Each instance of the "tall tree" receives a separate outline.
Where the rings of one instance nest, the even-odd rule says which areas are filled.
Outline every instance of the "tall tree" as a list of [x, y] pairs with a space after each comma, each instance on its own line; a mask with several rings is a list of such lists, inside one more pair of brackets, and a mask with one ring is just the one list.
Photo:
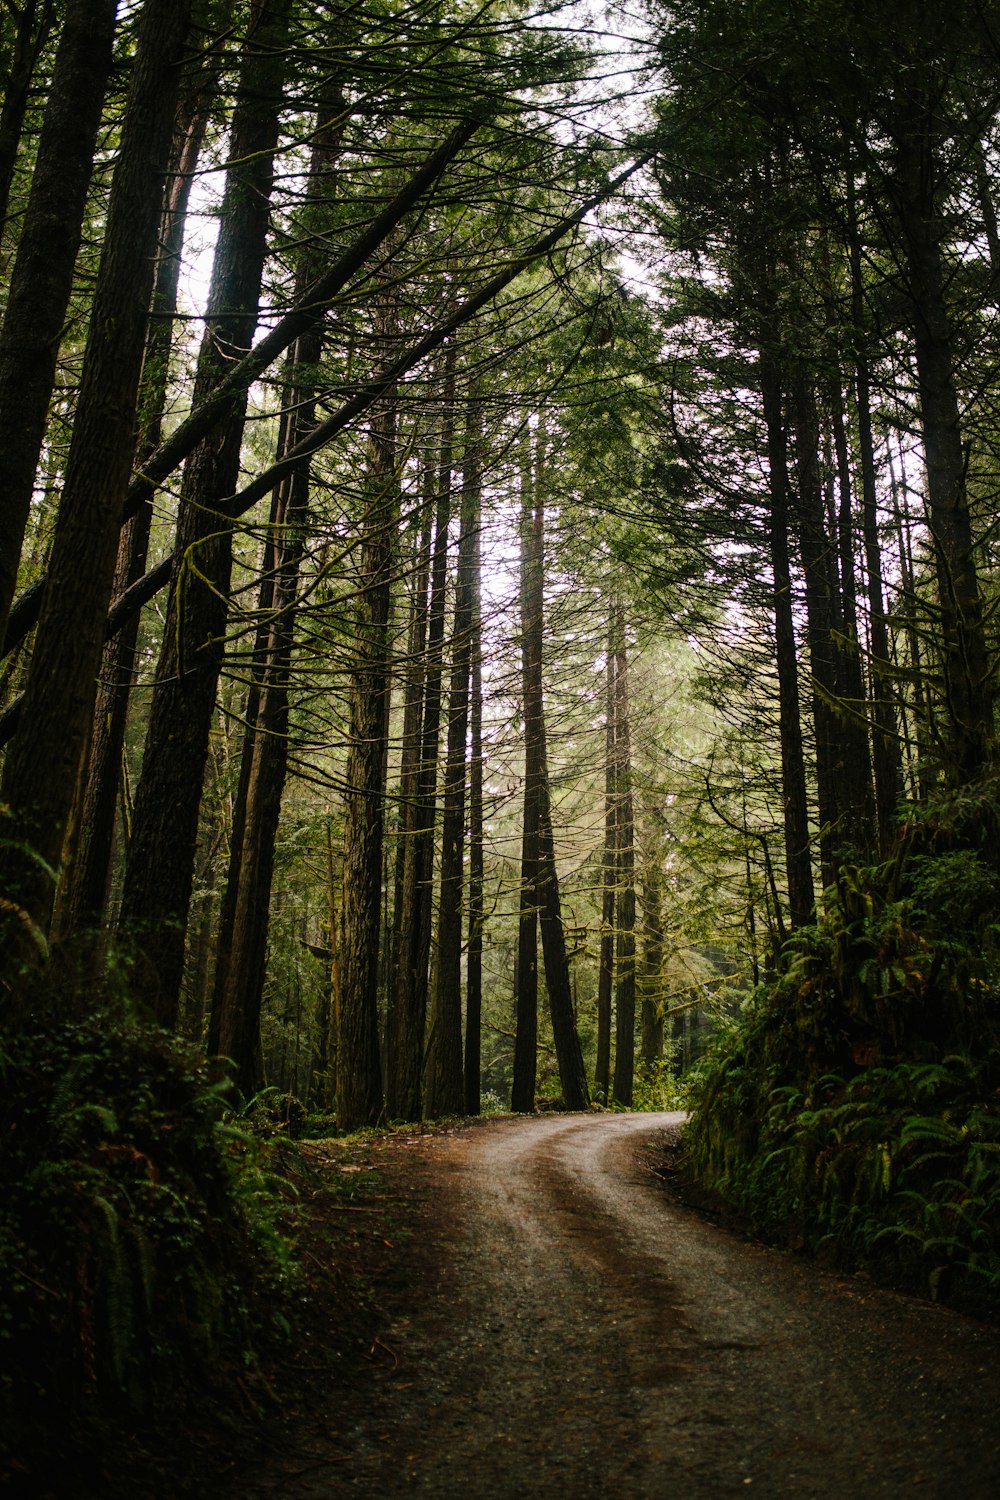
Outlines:
[[[135, 975], [136, 988], [162, 1023], [173, 1024], [177, 1015], [200, 802], [227, 620], [232, 558], [232, 524], [219, 520], [219, 503], [237, 489], [245, 412], [245, 401], [194, 451], [184, 470], [170, 599], [147, 732], [119, 918], [120, 930], [141, 945], [141, 963]], [[246, 39], [229, 146], [230, 154], [203, 339], [194, 389], [194, 407], [208, 395], [226, 368], [249, 348], [258, 317], [288, 37], [290, 0], [254, 0]]]
[[520, 465], [520, 576], [521, 676], [524, 735], [524, 764], [518, 922], [515, 981], [515, 1036], [511, 1107], [514, 1112], [529, 1113], [534, 1109], [537, 1072], [538, 996], [538, 906], [537, 899], [540, 823], [540, 798], [539, 723], [542, 710], [541, 690], [543, 628], [540, 613], [541, 584], [537, 576], [541, 565], [535, 532], [535, 509], [530, 433], [524, 430]]
[[443, 806], [437, 957], [428, 1049], [427, 1111], [431, 1117], [461, 1112], [465, 1102], [461, 1002], [462, 912], [463, 906], [469, 688], [472, 650], [473, 566], [480, 505], [479, 406], [473, 401], [468, 410], [463, 463], [463, 481], [452, 641], [452, 665], [449, 694], [447, 744], [442, 800]]
[[535, 867], [534, 899], [537, 906], [550, 1015], [564, 1101], [570, 1109], [585, 1109], [589, 1103], [589, 1094], [574, 1008], [560, 898], [551, 812], [542, 670], [545, 632], [544, 609], [544, 494], [545, 436], [542, 428], [535, 438], [535, 484], [534, 507], [528, 553], [526, 617], [528, 646], [525, 655], [525, 739], [526, 781], [533, 781], [537, 803], [537, 861]]
[[[26, 690], [23, 725], [4, 767], [3, 791], [18, 819], [20, 836], [52, 871], [59, 871], [73, 805], [86, 762], [106, 613], [111, 594], [121, 510], [133, 459], [138, 394], [151, 295], [164, 180], [170, 155], [181, 60], [188, 30], [188, 5], [167, 0], [147, 0], [142, 11], [120, 149], [108, 207], [108, 225], [99, 269], [46, 592]], [[53, 895], [52, 879], [41, 862], [22, 863], [21, 901], [44, 927], [48, 922]]]
[[338, 1127], [346, 1131], [376, 1122], [383, 1109], [383, 1093], [378, 1035], [378, 995], [389, 694], [391, 690], [391, 580], [395, 562], [400, 501], [396, 464], [396, 411], [389, 400], [372, 423], [370, 493], [358, 556], [355, 622], [356, 646], [349, 673], [350, 715], [347, 756], [343, 853], [343, 877], [336, 997], [336, 1095]]
[[[484, 834], [483, 667], [482, 591], [481, 584], [481, 506], [477, 501], [477, 511], [470, 544], [469, 582], [470, 600], [470, 717], [468, 917], [465, 1058], [465, 1113], [478, 1116], [481, 1106], [480, 1090], [485, 907]], [[475, 390], [470, 398], [469, 433], [473, 441], [469, 457], [474, 468], [471, 477], [479, 491], [482, 483], [482, 412], [479, 398]]]
[[0, 225], [7, 217], [12, 185], [33, 85], [39, 61], [57, 18], [56, 0], [23, 0], [19, 7], [8, 6], [0, 22], [0, 81], [4, 101], [0, 107]]
[[625, 616], [621, 604], [617, 602], [612, 611], [615, 664], [615, 749], [618, 810], [617, 829], [619, 886], [616, 943], [617, 980], [615, 1001], [616, 1023], [613, 1095], [616, 1102], [627, 1107], [633, 1104], [635, 1056], [636, 979], [635, 923], [636, 901], [634, 870], [634, 807], [633, 803], [627, 650]]
[[615, 936], [618, 878], [618, 844], [619, 814], [615, 676], [617, 657], [615, 648], [614, 617], [609, 616], [606, 650], [604, 839], [602, 863], [602, 897], [597, 1000], [597, 1043], [595, 1077], [595, 1092], [599, 1103], [608, 1104], [610, 1097]]
[[0, 334], [0, 513], [0, 639], [4, 636], [16, 584], [18, 566], [81, 237], [104, 96], [111, 68], [118, 0], [68, 0], [25, 213], [20, 232]]
[[[209, 1030], [209, 1048], [234, 1060], [237, 1084], [247, 1097], [259, 1087], [259, 1021], [265, 978], [268, 925], [276, 839], [288, 765], [290, 721], [289, 691], [296, 618], [296, 592], [309, 518], [310, 465], [308, 458], [283, 476], [272, 497], [267, 560], [259, 595], [259, 622], [244, 715], [246, 726], [232, 830], [228, 878], [219, 917], [213, 1013]], [[313, 205], [309, 226], [313, 232], [299, 253], [295, 289], [299, 296], [314, 280], [317, 254], [314, 236], [322, 231], [322, 218], [330, 216], [329, 187], [331, 169], [339, 153], [344, 121], [344, 99], [338, 87], [328, 88], [315, 124], [306, 192]], [[279, 436], [280, 458], [315, 421], [316, 372], [322, 353], [322, 328], [317, 323], [300, 335], [287, 356], [284, 410]]]
[[[99, 678], [89, 763], [79, 810], [79, 843], [68, 876], [68, 887], [60, 914], [59, 935], [99, 922], [107, 903], [129, 704], [134, 676], [139, 617], [136, 613], [106, 647]], [[154, 290], [146, 341], [139, 405], [144, 424], [134, 463], [140, 467], [161, 441], [169, 380], [187, 210], [220, 68], [211, 48], [183, 85], [174, 134], [173, 157], [165, 194]], [[146, 568], [153, 513], [151, 496], [122, 527], [111, 594], [117, 598], [142, 576]]]

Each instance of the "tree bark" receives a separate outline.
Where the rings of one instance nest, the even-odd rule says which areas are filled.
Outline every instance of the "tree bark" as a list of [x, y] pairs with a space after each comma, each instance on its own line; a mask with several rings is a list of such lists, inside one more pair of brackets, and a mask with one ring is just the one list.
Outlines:
[[452, 655], [445, 776], [442, 797], [443, 806], [437, 958], [427, 1064], [427, 1113], [431, 1118], [461, 1113], [465, 1102], [461, 1002], [462, 919], [469, 693], [471, 658], [472, 589], [471, 578], [473, 547], [479, 522], [480, 480], [477, 430], [478, 406], [471, 406], [466, 437], [455, 607], [453, 618]]
[[971, 516], [969, 511], [959, 402], [955, 376], [955, 335], [947, 302], [942, 251], [944, 228], [938, 200], [944, 193], [930, 125], [924, 120], [904, 123], [897, 148], [899, 175], [898, 201], [913, 309], [913, 333], [926, 466], [928, 521], [933, 540], [942, 637], [941, 642], [951, 765], [947, 768], [953, 780], [975, 775], [988, 762], [993, 748], [995, 682], [987, 646]]
[[69, 0], [56, 57], [23, 226], [20, 233], [0, 336], [0, 574], [0, 639], [5, 635], [54, 379], [79, 246], [105, 92], [111, 68], [117, 0]]
[[[185, 935], [200, 804], [227, 619], [232, 555], [232, 522], [219, 516], [218, 503], [237, 488], [246, 399], [214, 436], [194, 451], [184, 471], [171, 592], [135, 808], [134, 828], [127, 861], [119, 928], [138, 948], [140, 959], [134, 973], [135, 990], [164, 1025], [174, 1025], [183, 968]], [[206, 321], [194, 391], [195, 408], [206, 399], [230, 363], [238, 360], [249, 346], [258, 315], [288, 31], [288, 0], [256, 0], [245, 48], [230, 141], [230, 155]]]
[[858, 624], [853, 482], [839, 371], [832, 388], [831, 415], [836, 462], [838, 495], [837, 519], [840, 586], [840, 631], [834, 647], [838, 682], [838, 713], [843, 776], [845, 832], [848, 843], [866, 861], [877, 853], [878, 843], [873, 790], [866, 689]]
[[380, 412], [372, 430], [372, 492], [359, 559], [359, 594], [356, 617], [356, 652], [350, 675], [350, 706], [343, 848], [343, 876], [336, 1004], [336, 1096], [338, 1128], [347, 1131], [375, 1123], [382, 1113], [383, 1098], [378, 1030], [377, 997], [380, 943], [388, 697], [391, 689], [390, 638], [391, 581], [396, 550], [399, 498], [395, 469], [395, 407], [389, 402]]
[[779, 715], [786, 868], [790, 924], [793, 928], [810, 922], [815, 907], [808, 823], [808, 809], [801, 724], [789, 550], [787, 448], [780, 375], [770, 356], [760, 355], [759, 374], [767, 436], [769, 505], [768, 527], [774, 594], [776, 663], [779, 689]]
[[597, 1043], [595, 1077], [595, 1092], [599, 1103], [606, 1105], [610, 1097], [612, 1018], [613, 1002], [616, 902], [618, 882], [618, 818], [619, 808], [617, 775], [615, 670], [616, 664], [614, 613], [609, 616], [606, 656], [605, 729], [605, 830], [602, 869], [602, 910], [597, 999]]
[[816, 749], [816, 780], [823, 887], [830, 886], [848, 832], [842, 748], [847, 738], [834, 708], [839, 688], [835, 656], [834, 633], [835, 628], [833, 566], [835, 551], [826, 530], [819, 464], [819, 421], [814, 392], [807, 373], [798, 371], [793, 383], [793, 421], [797, 472], [796, 515], [802, 564], [805, 577], [806, 635], [810, 670], [812, 711]]
[[635, 1057], [636, 991], [635, 933], [636, 897], [634, 877], [634, 825], [630, 739], [627, 657], [624, 611], [619, 603], [613, 609], [613, 628], [615, 640], [615, 738], [618, 815], [618, 862], [619, 884], [616, 944], [616, 1022], [613, 1096], [616, 1103], [630, 1108], [633, 1104]]
[[385, 1058], [387, 1119], [394, 1120], [420, 1119], [423, 1040], [423, 1016], [408, 1008], [413, 1000], [412, 969], [415, 959], [411, 941], [417, 919], [418, 848], [415, 838], [419, 822], [418, 805], [428, 621], [428, 592], [431, 564], [432, 514], [434, 508], [435, 466], [427, 461], [422, 492], [423, 514], [413, 567], [406, 667], [403, 686], [404, 698], [397, 831], [397, 850], [393, 910], [393, 949], [386, 1023]]
[[642, 1071], [648, 1082], [658, 1078], [663, 1059], [664, 1041], [664, 1024], [662, 972], [663, 962], [663, 881], [658, 849], [647, 850], [642, 887], [643, 924], [643, 949], [641, 983], [641, 1019], [640, 1052]]
[[55, 0], [23, 0], [19, 12], [10, 7], [14, 15], [13, 27], [3, 79], [3, 104], [0, 110], [0, 225], [7, 220], [12, 184], [34, 77], [38, 62], [55, 22]]
[[878, 525], [875, 450], [871, 411], [871, 383], [867, 357], [863, 347], [864, 309], [861, 246], [857, 223], [853, 175], [848, 176], [848, 224], [853, 328], [855, 341], [854, 383], [856, 395], [858, 454], [861, 478], [862, 526], [867, 582], [868, 624], [871, 653], [870, 687], [873, 703], [872, 760], [876, 818], [880, 853], [887, 856], [894, 842], [902, 789], [902, 760], [897, 732], [896, 709], [891, 682], [891, 650], [883, 587], [883, 567]]
[[[586, 1109], [589, 1104], [588, 1084], [576, 1024], [562, 916], [551, 818], [542, 673], [544, 630], [544, 501], [541, 483], [537, 483], [531, 541], [531, 564], [527, 616], [530, 626], [528, 661], [529, 680], [525, 706], [526, 755], [533, 769], [538, 807], [538, 839], [535, 889], [551, 1023], [564, 1102], [571, 1109]], [[538, 438], [539, 469], [542, 463], [541, 434]]]
[[[139, 622], [136, 614], [106, 647], [99, 676], [88, 771], [79, 816], [80, 839], [58, 921], [60, 937], [100, 922], [107, 903], [115, 839], [116, 815]], [[138, 409], [149, 415], [135, 459], [139, 467], [160, 442], [167, 393], [171, 350], [188, 201], [208, 120], [208, 111], [215, 79], [201, 70], [191, 91], [178, 110], [173, 162], [164, 203], [151, 316], [146, 343]], [[147, 504], [136, 513], [121, 531], [111, 597], [118, 597], [146, 571], [153, 505]]]
[[[209, 1041], [210, 1052], [225, 1055], [234, 1062], [238, 1089], [248, 1098], [261, 1086], [260, 1016], [264, 986], [275, 845], [288, 764], [289, 694], [296, 619], [296, 593], [308, 519], [310, 475], [308, 460], [283, 478], [272, 499], [268, 563], [259, 596], [259, 624], [245, 714], [246, 725], [240, 779], [234, 811], [229, 870], [219, 926], [218, 953]], [[301, 335], [288, 354], [285, 414], [279, 439], [279, 455], [294, 445], [300, 432], [312, 424], [315, 412], [315, 369], [322, 355], [322, 332], [318, 323]], [[314, 204], [328, 208], [324, 187], [342, 138], [343, 99], [338, 91], [324, 99], [316, 123], [306, 195]], [[300, 254], [295, 286], [299, 294], [315, 274], [316, 250], [310, 237]]]
[[535, 549], [534, 495], [529, 434], [525, 433], [521, 465], [520, 550], [520, 583], [522, 702], [524, 730], [524, 777], [517, 950], [515, 980], [515, 1035], [511, 1107], [514, 1112], [530, 1113], [534, 1110], [537, 1073], [538, 987], [538, 910], [537, 899], [539, 844], [540, 779], [538, 723], [542, 709], [540, 696], [542, 627], [534, 616], [539, 588], [534, 575], [539, 565]]
[[429, 986], [438, 760], [440, 728], [449, 530], [451, 510], [455, 401], [455, 353], [453, 345], [446, 352], [442, 377], [441, 423], [436, 490], [435, 525], [421, 719], [420, 762], [415, 786], [413, 830], [408, 839], [409, 865], [404, 873], [403, 927], [395, 1006], [396, 1046], [394, 1060], [394, 1088], [398, 1089], [393, 1117], [418, 1120], [422, 1113], [422, 1081]]
[[[143, 9], [90, 322], [62, 497], [55, 531], [48, 582], [25, 693], [22, 728], [7, 758], [3, 780], [4, 794], [21, 822], [21, 836], [58, 873], [69, 833], [68, 825], [86, 764], [107, 611], [111, 596], [121, 509], [134, 454], [138, 392], [147, 331], [165, 174], [169, 163], [179, 81], [179, 67], [188, 27], [188, 5], [174, 0], [148, 0]], [[50, 878], [34, 863], [22, 883], [22, 902], [43, 928], [48, 925], [54, 891]]]
[[[481, 516], [479, 499], [472, 538], [469, 575], [471, 654], [469, 800], [469, 872], [465, 1060], [465, 1110], [467, 1115], [479, 1115], [481, 1107], [482, 960], [484, 931], [483, 714], [481, 582]], [[475, 464], [477, 490], [482, 488], [482, 414], [478, 399], [474, 393], [470, 410], [470, 426], [475, 442], [470, 455]]]

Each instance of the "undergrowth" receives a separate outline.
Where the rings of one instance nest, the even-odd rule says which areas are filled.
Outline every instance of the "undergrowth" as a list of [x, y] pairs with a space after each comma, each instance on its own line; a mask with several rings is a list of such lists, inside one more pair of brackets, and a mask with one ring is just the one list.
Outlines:
[[720, 1195], [766, 1237], [824, 1255], [843, 1268], [866, 1267], [885, 1279], [984, 1315], [1000, 1314], [1000, 930], [1000, 886], [991, 849], [962, 846], [919, 829], [902, 841], [895, 860], [873, 870], [843, 869], [819, 924], [796, 933], [783, 950], [777, 980], [759, 989], [696, 1070], [689, 1095], [692, 1118], [686, 1133], [691, 1169], [702, 1184]]
[[288, 1244], [281, 1230], [282, 1203], [262, 1145], [226, 1118], [226, 1086], [213, 1080], [194, 1049], [114, 1008], [81, 1020], [40, 1023], [0, 1042], [0, 1420], [0, 1480], [12, 1481], [45, 1460], [55, 1473], [68, 1460], [107, 1466], [116, 1442], [131, 1433], [176, 1430], [224, 1382], [252, 1388], [258, 1350], [282, 1324], [292, 1279]]

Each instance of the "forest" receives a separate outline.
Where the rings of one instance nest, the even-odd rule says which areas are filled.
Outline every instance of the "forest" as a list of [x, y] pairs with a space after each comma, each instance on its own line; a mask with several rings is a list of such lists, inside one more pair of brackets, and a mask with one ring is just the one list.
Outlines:
[[1000, 5], [984, 0], [645, 0], [637, 8], [504, 0], [0, 0], [0, 987], [0, 1337], [3, 1422], [44, 1435], [55, 1390], [82, 1433], [152, 1409], [173, 1380], [286, 1324], [294, 1258], [272, 1158], [279, 1142], [501, 1112], [689, 1109], [688, 1170], [757, 1232], [988, 1317], [1000, 1304], [1000, 769], [994, 712], [999, 673]]

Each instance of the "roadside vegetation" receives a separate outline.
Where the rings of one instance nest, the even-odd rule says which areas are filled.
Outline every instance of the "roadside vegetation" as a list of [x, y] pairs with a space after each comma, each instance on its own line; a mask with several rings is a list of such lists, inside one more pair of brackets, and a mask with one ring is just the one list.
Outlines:
[[759, 987], [696, 1070], [690, 1089], [693, 1117], [686, 1134], [691, 1168], [700, 1183], [721, 1195], [760, 1235], [823, 1255], [842, 1267], [864, 1267], [890, 1282], [980, 1314], [1000, 1313], [1000, 940], [997, 861], [998, 795], [995, 779], [916, 812], [902, 830], [893, 859], [872, 868], [841, 867], [821, 920], [796, 932], [781, 952], [777, 974]]

